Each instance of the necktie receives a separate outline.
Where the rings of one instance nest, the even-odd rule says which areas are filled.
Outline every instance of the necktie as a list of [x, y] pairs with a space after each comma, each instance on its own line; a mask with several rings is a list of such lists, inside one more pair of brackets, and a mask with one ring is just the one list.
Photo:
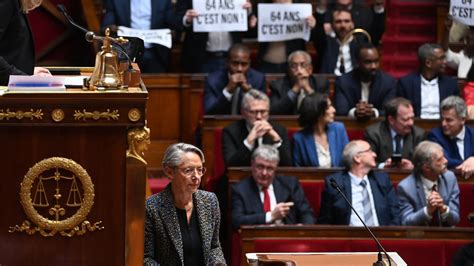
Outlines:
[[340, 52], [340, 66], [339, 68], [341, 75], [345, 73], [344, 58], [343, 59], [342, 49]]
[[368, 193], [367, 184], [366, 180], [362, 180], [360, 183], [360, 184], [363, 188], [362, 193], [363, 199], [364, 217], [365, 223], [369, 226], [373, 226], [374, 224], [371, 206], [369, 194]]
[[453, 147], [451, 147], [453, 151], [454, 158], [462, 161], [462, 160], [457, 143], [458, 138], [456, 137], [455, 137], [451, 139], [451, 146]]
[[238, 115], [239, 113], [238, 108], [239, 110], [239, 108], [238, 104], [239, 100], [240, 87], [238, 87], [234, 92], [232, 97], [231, 100], [231, 114], [234, 115]]
[[[441, 223], [439, 210], [436, 210], [433, 214], [433, 215], [430, 226], [431, 225], [432, 226], [437, 226], [437, 227], [441, 226]], [[432, 187], [431, 191], [433, 192], [437, 192], [437, 186], [435, 183]]]
[[269, 191], [268, 193], [268, 188], [262, 188], [262, 190], [264, 193], [264, 197], [263, 208], [265, 213], [271, 211], [270, 200]]
[[398, 134], [395, 137], [395, 152], [393, 153], [397, 154], [401, 154], [402, 153], [402, 149], [401, 144], [402, 136]]
[[304, 99], [306, 95], [303, 89], [302, 88], [299, 94], [298, 93], [297, 104], [297, 110], [299, 110], [302, 102]]

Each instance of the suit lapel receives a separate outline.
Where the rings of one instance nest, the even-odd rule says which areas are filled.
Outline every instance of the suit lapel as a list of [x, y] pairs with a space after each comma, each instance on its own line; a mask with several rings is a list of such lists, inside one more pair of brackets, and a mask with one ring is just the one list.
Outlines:
[[160, 13], [158, 7], [158, 5], [160, 1], [151, 0], [151, 11], [152, 9], [151, 16], [151, 27], [152, 29], [154, 24], [155, 26], [157, 18], [156, 15], [158, 14], [162, 14], [163, 12]]
[[402, 154], [403, 158], [411, 158], [410, 149], [412, 147], [414, 147], [414, 130], [413, 127], [411, 131], [403, 140], [403, 149]]
[[309, 132], [305, 131], [304, 135], [303, 133], [304, 139], [304, 141], [307, 152], [308, 157], [310, 160], [311, 165], [319, 165], [319, 162], [316, 149], [315, 142], [312, 132]]
[[117, 12], [120, 12], [121, 9], [124, 12], [123, 17], [125, 19], [126, 25], [123, 26], [131, 27], [131, 0], [125, 0], [119, 1], [115, 0], [117, 1], [117, 6], [121, 6], [120, 10], [118, 9], [117, 8]]
[[184, 263], [183, 247], [182, 238], [181, 234], [178, 220], [175, 208], [172, 197], [171, 189], [171, 185], [168, 185], [164, 191], [163, 196], [162, 207], [158, 209], [159, 213], [162, 218], [164, 225], [176, 250], [179, 255], [181, 263]]
[[[250, 177], [251, 180], [250, 185], [250, 189], [249, 193], [251, 194], [247, 194], [250, 201], [252, 201], [254, 202], [250, 205], [254, 207], [254, 208], [255, 213], [263, 212], [263, 204], [260, 197], [260, 192], [253, 178], [254, 177]], [[252, 195], [256, 195], [257, 196], [252, 196]]]
[[466, 159], [473, 155], [474, 154], [473, 150], [474, 148], [472, 144], [473, 143], [474, 143], [473, 137], [471, 133], [472, 132], [471, 129], [466, 126], [465, 125], [465, 130], [464, 149], [464, 158]]
[[422, 203], [421, 204], [421, 208], [426, 206], [426, 197], [424, 191], [423, 185], [420, 176], [415, 176], [416, 184], [416, 190], [418, 198], [418, 202]]
[[[336, 152], [337, 154], [336, 147], [336, 135], [334, 130], [333, 127], [329, 127], [329, 129], [327, 132], [327, 137], [329, 145], [330, 155], [331, 159], [331, 163], [333, 166], [336, 165]], [[333, 145], [330, 144], [333, 143]]]
[[[342, 179], [340, 183], [344, 184], [343, 185], [341, 188], [341, 189], [347, 198], [350, 203], [352, 204], [352, 197], [351, 182], [351, 178], [347, 171], [342, 175]], [[346, 224], [350, 224], [350, 220], [351, 212], [350, 206], [347, 206], [346, 219]]]
[[[380, 151], [383, 152], [387, 152], [388, 155], [393, 154], [393, 143], [391, 135], [390, 128], [387, 122], [383, 122], [384, 125], [381, 131], [382, 140], [383, 142], [381, 146], [381, 147], [385, 147], [388, 149], [385, 151]], [[385, 146], [384, 144], [385, 142]]]
[[416, 110], [418, 110], [418, 114], [415, 115], [420, 116], [421, 114], [421, 74], [417, 73], [419, 74], [413, 79], [414, 84], [413, 89], [414, 87], [413, 94], [414, 94], [413, 97], [414, 101], [413, 102], [415, 112], [416, 114]]
[[204, 254], [204, 262], [208, 261], [209, 256], [210, 256], [208, 247], [211, 247], [212, 236], [213, 230], [207, 230], [213, 222], [207, 210], [209, 211], [207, 198], [203, 197], [203, 194], [198, 192], [194, 193], [193, 197], [195, 200], [197, 213], [202, 241], [202, 247]]

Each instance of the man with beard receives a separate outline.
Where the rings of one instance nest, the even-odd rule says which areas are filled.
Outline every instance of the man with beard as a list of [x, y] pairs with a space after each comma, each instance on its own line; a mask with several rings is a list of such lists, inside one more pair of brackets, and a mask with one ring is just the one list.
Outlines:
[[398, 185], [397, 189], [401, 214], [401, 224], [405, 226], [455, 226], [459, 221], [459, 198], [460, 192], [456, 177], [453, 172], [447, 170], [447, 161], [443, 153], [443, 149], [439, 144], [429, 141], [422, 141], [416, 148], [413, 157], [413, 161], [414, 169], [412, 174], [401, 181]]
[[356, 53], [358, 63], [358, 67], [352, 71], [337, 78], [336, 77], [335, 86], [334, 105], [336, 109], [336, 115], [355, 117], [361, 119], [373, 117], [377, 117], [384, 114], [384, 104], [391, 99], [395, 97], [396, 91], [396, 82], [394, 78], [379, 70], [379, 55], [377, 50], [372, 43], [364, 43], [359, 48], [358, 53]]
[[292, 53], [288, 57], [289, 64], [288, 73], [285, 77], [274, 81], [270, 83], [271, 94], [270, 99], [271, 107], [270, 105], [271, 114], [288, 115], [297, 114], [303, 100], [307, 96], [316, 92], [328, 94], [329, 83], [326, 78], [319, 76], [313, 75], [313, 67], [311, 63], [311, 56], [305, 51], [298, 50]]
[[425, 119], [438, 119], [440, 116], [439, 110], [440, 102], [447, 97], [453, 95], [459, 95], [459, 89], [456, 80], [448, 76], [443, 75], [446, 65], [446, 56], [441, 46], [433, 43], [427, 43], [420, 46], [418, 50], [418, 57], [420, 65], [420, 69], [404, 77], [400, 78], [398, 85], [397, 95], [409, 99], [412, 103], [414, 108], [415, 116]]

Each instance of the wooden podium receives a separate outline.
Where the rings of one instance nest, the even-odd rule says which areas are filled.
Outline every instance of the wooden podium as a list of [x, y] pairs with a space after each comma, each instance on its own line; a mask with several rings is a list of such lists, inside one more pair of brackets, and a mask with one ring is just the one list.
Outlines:
[[138, 265], [143, 263], [145, 181], [146, 163], [135, 156], [127, 156], [128, 143], [127, 136], [131, 130], [145, 127], [145, 109], [148, 93], [144, 88], [131, 88], [127, 91], [84, 91], [80, 89], [69, 89], [64, 92], [28, 92], [6, 93], [0, 97], [0, 136], [2, 140], [0, 156], [1, 179], [0, 192], [1, 217], [0, 222], [0, 265]]
[[[342, 252], [340, 253], [246, 253], [247, 261], [250, 266], [264, 265], [287, 265], [310, 266], [316, 265], [361, 266], [365, 266], [372, 265], [377, 259], [377, 252], [356, 252], [346, 253]], [[392, 259], [391, 266], [405, 266], [407, 265], [399, 255], [395, 252], [387, 252]], [[384, 262], [388, 265], [388, 261]], [[261, 263], [262, 261], [267, 263]], [[280, 264], [276, 263], [280, 261]]]

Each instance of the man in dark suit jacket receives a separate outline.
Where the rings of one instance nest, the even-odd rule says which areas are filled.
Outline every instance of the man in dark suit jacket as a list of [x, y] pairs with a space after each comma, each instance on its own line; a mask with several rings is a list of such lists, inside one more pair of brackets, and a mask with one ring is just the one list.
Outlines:
[[[140, 12], [141, 10], [135, 10], [131, 9], [131, 0], [106, 0], [105, 5], [106, 12], [102, 22], [102, 29], [109, 27], [112, 31], [116, 31], [118, 26], [123, 26], [131, 28], [135, 24], [140, 23], [140, 21], [131, 21], [134, 17], [130, 12]], [[146, 48], [142, 58], [140, 59], [139, 64], [142, 72], [147, 73], [160, 73], [167, 72], [169, 68], [170, 49], [164, 46], [156, 44], [146, 44]], [[150, 29], [163, 29], [167, 28], [172, 29], [176, 29], [179, 21], [174, 12], [172, 4], [170, 0], [151, 0], [151, 4], [149, 12], [150, 18], [151, 18], [149, 22]]]
[[269, 114], [269, 100], [265, 93], [255, 90], [251, 90], [244, 95], [241, 111], [244, 119], [235, 122], [227, 126], [223, 129], [222, 142], [224, 161], [226, 166], [249, 166], [251, 161], [251, 155], [254, 149], [263, 144], [267, 144], [272, 145], [277, 148], [280, 154], [280, 165], [288, 166], [292, 166], [291, 157], [291, 150], [287, 131], [285, 127], [273, 122], [268, 122]]
[[409, 99], [413, 105], [416, 117], [436, 119], [439, 118], [439, 103], [445, 98], [452, 95], [459, 95], [459, 89], [456, 80], [448, 76], [443, 75], [446, 64], [446, 59], [444, 51], [440, 45], [428, 43], [419, 47], [418, 52], [418, 57], [420, 64], [420, 70], [410, 74], [404, 77], [400, 78], [398, 85], [397, 96], [403, 97]]
[[428, 135], [428, 139], [437, 143], [443, 146], [444, 154], [448, 161], [448, 167], [453, 168], [460, 169], [463, 176], [467, 178], [474, 174], [474, 129], [465, 125], [467, 113], [467, 108], [463, 99], [458, 96], [450, 96], [443, 100], [441, 104], [441, 112], [442, 126], [433, 129]]
[[265, 91], [265, 78], [263, 74], [250, 68], [250, 50], [242, 44], [234, 44], [229, 51], [229, 56], [227, 60], [227, 68], [208, 74], [204, 91], [204, 104], [205, 114], [235, 114], [239, 114], [242, 97], [245, 93], [251, 89], [256, 89], [263, 92]]
[[329, 93], [329, 83], [327, 79], [323, 77], [312, 75], [313, 71], [313, 67], [311, 61], [311, 56], [305, 51], [298, 50], [292, 53], [288, 57], [289, 66], [287, 75], [283, 78], [271, 82], [270, 87], [271, 92], [270, 101], [271, 105], [270, 109], [272, 114], [288, 115], [297, 114], [300, 105], [305, 96], [310, 95], [316, 92], [321, 93]]
[[[372, 149], [377, 155], [377, 162], [380, 168], [386, 168], [395, 167], [403, 169], [414, 169], [411, 160], [415, 148], [425, 137], [425, 130], [414, 125], [414, 113], [410, 101], [404, 98], [398, 97], [388, 101], [385, 107], [385, 120], [374, 124], [367, 128], [364, 135], [364, 139], [370, 144]], [[401, 155], [401, 161], [393, 162], [391, 157], [395, 154]]]
[[307, 201], [303, 190], [298, 181], [295, 177], [275, 176], [274, 174], [278, 166], [279, 156], [277, 149], [269, 145], [261, 145], [256, 149], [252, 155], [252, 176], [246, 178], [233, 186], [232, 191], [232, 223], [234, 229], [238, 229], [242, 225], [268, 224], [272, 223], [295, 224], [314, 224], [315, 222], [313, 211]]
[[322, 195], [322, 199], [318, 223], [323, 224], [362, 226], [362, 224], [352, 211], [350, 207], [336, 189], [330, 184], [335, 180], [343, 192], [368, 226], [400, 225], [399, 215], [400, 211], [398, 205], [398, 200], [388, 175], [384, 173], [371, 171], [376, 165], [375, 159], [376, 155], [371, 149], [369, 143], [361, 140], [356, 140], [349, 143], [345, 148], [343, 152], [343, 159], [347, 170], [343, 172], [335, 174], [325, 178], [325, 186]]
[[0, 6], [0, 86], [4, 86], [8, 85], [10, 75], [30, 75], [43, 73], [48, 74], [48, 70], [44, 68], [35, 68], [35, 54], [33, 38], [26, 14], [27, 6], [23, 12], [23, 8], [20, 4], [21, 1], [1, 1]]
[[379, 55], [377, 49], [370, 43], [364, 43], [359, 48], [357, 54], [358, 67], [351, 72], [338, 77], [335, 82], [334, 107], [335, 105], [337, 115], [364, 118], [377, 117], [384, 114], [384, 104], [389, 100], [395, 97], [396, 93], [396, 80], [390, 76], [379, 70]]

